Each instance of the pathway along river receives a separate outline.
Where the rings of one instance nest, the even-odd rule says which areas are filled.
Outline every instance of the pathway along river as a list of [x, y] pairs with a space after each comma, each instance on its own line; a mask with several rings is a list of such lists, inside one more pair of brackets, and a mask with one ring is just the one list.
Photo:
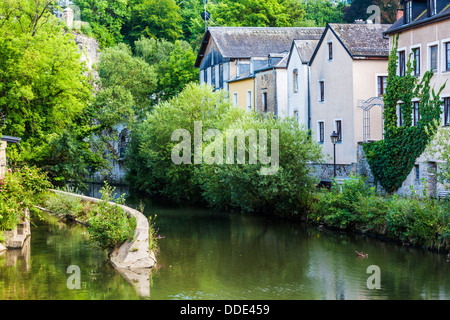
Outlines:
[[[450, 299], [450, 262], [443, 255], [356, 235], [326, 231], [278, 220], [239, 214], [228, 214], [205, 209], [154, 203], [144, 199], [146, 216], [157, 214], [156, 222], [161, 236], [158, 263], [160, 267], [151, 277], [151, 290], [149, 299], [237, 299], [273, 300], [281, 299]], [[91, 246], [85, 229], [78, 225], [65, 225], [54, 219], [44, 221], [34, 218], [29, 247], [22, 251], [12, 251], [0, 256], [0, 299], [142, 299], [132, 285], [106, 262], [106, 254]], [[380, 267], [381, 289], [368, 289], [366, 281], [372, 275], [366, 271], [371, 264]], [[69, 289], [67, 285], [71, 275], [66, 269], [73, 264], [80, 268], [80, 289]], [[355, 250], [369, 253], [368, 258], [358, 258]], [[129, 206], [137, 207], [139, 200], [129, 199]], [[89, 191], [89, 195], [99, 196], [97, 189]]]

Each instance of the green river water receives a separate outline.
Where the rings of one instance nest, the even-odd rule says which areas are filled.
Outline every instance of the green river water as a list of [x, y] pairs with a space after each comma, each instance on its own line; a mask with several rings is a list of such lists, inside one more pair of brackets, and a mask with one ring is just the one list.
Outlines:
[[[59, 299], [131, 300], [140, 299], [168, 300], [173, 299], [294, 300], [377, 299], [389, 300], [434, 299], [450, 300], [450, 264], [445, 255], [399, 245], [359, 235], [333, 232], [305, 226], [301, 224], [234, 213], [223, 213], [205, 209], [154, 203], [144, 200], [146, 216], [157, 214], [156, 223], [162, 238], [159, 242], [158, 265], [145, 284], [151, 289], [146, 294], [138, 293], [135, 282], [129, 281], [107, 263], [107, 255], [90, 244], [86, 230], [81, 225], [60, 223], [56, 218], [33, 219], [32, 234], [23, 250], [8, 251], [0, 256], [0, 300], [38, 299], [42, 300]], [[380, 268], [380, 289], [369, 289], [366, 282], [372, 273], [367, 272], [368, 268], [374, 265]], [[68, 284], [71, 273], [66, 272], [69, 266], [78, 266], [80, 271], [80, 288], [71, 288]], [[359, 258], [354, 251], [361, 251], [369, 254], [367, 258]], [[129, 206], [136, 206], [139, 200], [129, 200]]]

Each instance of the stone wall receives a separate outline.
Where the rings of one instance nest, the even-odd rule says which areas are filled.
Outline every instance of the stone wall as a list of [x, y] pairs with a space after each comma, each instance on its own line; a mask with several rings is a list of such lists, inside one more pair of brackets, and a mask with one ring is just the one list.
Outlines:
[[[440, 194], [444, 194], [446, 190], [444, 185], [438, 183], [435, 172], [440, 166], [434, 162], [422, 162], [418, 161], [408, 176], [403, 183], [401, 188], [395, 193], [404, 196], [409, 196], [413, 192], [422, 197], [424, 191], [430, 197], [440, 196]], [[384, 193], [384, 190], [379, 183], [376, 183], [375, 178], [372, 173], [363, 149], [362, 143], [358, 143], [357, 152], [357, 163], [353, 163], [348, 165], [337, 164], [337, 179], [339, 180], [348, 179], [353, 174], [366, 177], [366, 183], [371, 186], [376, 186], [379, 193]], [[333, 164], [312, 164], [312, 175], [323, 181], [331, 181], [333, 178]]]

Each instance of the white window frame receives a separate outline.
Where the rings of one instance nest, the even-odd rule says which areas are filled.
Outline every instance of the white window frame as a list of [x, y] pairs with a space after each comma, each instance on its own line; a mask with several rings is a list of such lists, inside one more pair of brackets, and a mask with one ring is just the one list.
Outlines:
[[431, 71], [431, 47], [436, 46], [438, 47], [437, 50], [437, 57], [436, 65], [437, 67], [435, 72], [433, 73], [440, 73], [440, 50], [439, 48], [440, 44], [439, 41], [434, 41], [436, 42], [427, 43], [427, 70], [430, 71]]
[[[388, 74], [384, 73], [376, 73], [375, 76], [375, 94], [374, 96], [378, 97], [378, 81], [379, 77], [388, 77]], [[387, 88], [387, 83], [386, 86]]]
[[[328, 40], [327, 43], [326, 49], [327, 53], [327, 61], [329, 62], [333, 61], [334, 57], [334, 47], [333, 42], [332, 40]], [[330, 43], [331, 45], [331, 60], [330, 57]]]
[[342, 143], [343, 141], [343, 122], [342, 118], [335, 118], [334, 121], [334, 130], [337, 134], [338, 133], [337, 130], [337, 121], [340, 121], [341, 123], [341, 138], [340, 142], [338, 139], [337, 143]]
[[400, 76], [400, 52], [404, 51], [405, 53], [405, 76], [406, 74], [407, 66], [408, 52], [406, 47], [402, 47], [397, 49], [397, 76]]
[[[321, 144], [325, 143], [325, 121], [323, 120], [318, 120], [317, 123], [317, 141], [320, 145]], [[323, 123], [323, 141], [320, 140], [320, 123]]]
[[[418, 45], [414, 45], [410, 46], [410, 54], [412, 54], [411, 61], [412, 64], [414, 60], [414, 49], [419, 49], [419, 62], [418, 60], [419, 68], [419, 76], [422, 76], [424, 72], [423, 71], [423, 63], [422, 65], [423, 56], [424, 52], [423, 54], [422, 45], [420, 44], [416, 44]], [[413, 70], [415, 76], [415, 71], [413, 68]]]
[[251, 90], [247, 90], [246, 94], [247, 110], [250, 111], [252, 110], [252, 92]]
[[450, 70], [446, 70], [446, 44], [449, 43], [450, 43], [450, 38], [446, 38], [441, 40], [441, 46], [440, 55], [442, 56], [441, 63], [441, 72], [444, 73], [449, 73], [450, 71]]
[[299, 115], [299, 111], [298, 109], [294, 109], [293, 112], [293, 116], [297, 123], [299, 124], [300, 117]]
[[[320, 103], [324, 103], [325, 101], [325, 80], [323, 79], [319, 79], [318, 82], [318, 102]], [[323, 82], [323, 100], [321, 100], [321, 82]]]
[[233, 106], [237, 107], [238, 105], [238, 94], [237, 92], [233, 92]]
[[299, 91], [299, 74], [298, 69], [294, 69], [292, 75], [293, 73], [293, 92], [296, 93]]

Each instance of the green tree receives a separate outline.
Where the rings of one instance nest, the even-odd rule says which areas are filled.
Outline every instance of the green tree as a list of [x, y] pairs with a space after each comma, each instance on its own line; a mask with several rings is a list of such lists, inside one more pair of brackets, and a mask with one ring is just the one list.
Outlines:
[[372, 14], [372, 12], [367, 12], [368, 7], [372, 5], [377, 5], [380, 9], [380, 22], [390, 24], [394, 23], [397, 19], [396, 20], [397, 13], [397, 9], [401, 8], [399, 1], [395, 0], [354, 0], [350, 6], [345, 9], [344, 18], [345, 21], [351, 23], [358, 19], [367, 20]]
[[123, 40], [121, 30], [125, 22], [129, 20], [130, 14], [129, 0], [74, 0], [74, 3], [80, 8], [82, 21], [88, 22], [97, 39], [102, 47], [108, 47], [120, 42]]
[[[86, 154], [83, 159], [95, 159], [88, 146], [82, 142], [86, 134], [90, 129], [90, 119], [84, 115], [92, 97], [92, 89], [89, 83], [86, 66], [80, 62], [81, 55], [72, 34], [65, 32], [52, 12], [54, 1], [42, 0], [0, 1], [0, 32], [2, 36], [0, 40], [0, 108], [6, 116], [6, 124], [1, 133], [21, 137], [23, 142], [18, 146], [12, 145], [8, 148], [9, 156], [16, 165], [35, 165], [46, 168], [51, 178], [55, 178], [59, 181], [72, 177], [71, 173], [59, 169], [56, 164], [62, 166], [69, 165], [74, 158], [68, 157], [63, 153], [48, 151], [55, 150], [57, 142], [64, 144], [74, 142], [69, 151]], [[70, 132], [71, 140], [67, 137]]]
[[328, 23], [339, 23], [343, 22], [343, 10], [346, 5], [341, 2], [337, 4], [327, 0], [312, 0], [306, 2], [305, 15], [305, 22], [308, 21], [314, 22], [314, 26], [324, 27]]
[[157, 38], [158, 39], [165, 39], [172, 42], [182, 37], [183, 33], [181, 24], [182, 20], [181, 10], [174, 0], [133, 0], [131, 3], [131, 16], [127, 23], [124, 27], [123, 32], [130, 44], [141, 38], [141, 36]]
[[289, 15], [286, 11], [286, 8], [277, 0], [243, 0], [238, 1], [234, 0], [224, 0], [216, 4], [209, 3], [207, 7], [211, 14], [213, 22], [216, 24], [227, 26], [242, 26], [265, 27], [285, 27], [290, 26]]
[[196, 58], [196, 55], [189, 44], [184, 41], [176, 41], [173, 49], [169, 56], [168, 61], [160, 66], [161, 73], [159, 78], [161, 91], [164, 92], [164, 99], [170, 98], [181, 92], [188, 83], [193, 82], [198, 82], [199, 72], [194, 66]]
[[[185, 200], [201, 202], [217, 208], [234, 208], [245, 211], [252, 211], [286, 215], [294, 214], [308, 205], [310, 195], [315, 181], [309, 176], [308, 161], [319, 161], [321, 156], [320, 147], [309, 139], [307, 130], [299, 127], [293, 119], [282, 120], [262, 117], [256, 113], [250, 113], [234, 107], [224, 90], [213, 91], [211, 87], [188, 84], [184, 90], [174, 98], [159, 104], [149, 113], [145, 121], [138, 124], [132, 132], [131, 146], [126, 163], [128, 170], [127, 179], [136, 191], [167, 197], [174, 200]], [[214, 142], [223, 142], [222, 147], [226, 148], [226, 133], [228, 129], [256, 130], [265, 129], [269, 132], [269, 151], [272, 130], [279, 130], [279, 169], [277, 174], [270, 176], [259, 175], [262, 165], [260, 161], [255, 164], [236, 164], [208, 164], [205, 160], [200, 164], [174, 164], [172, 160], [172, 150], [179, 142], [172, 141], [172, 135], [176, 129], [186, 129], [190, 135], [188, 158], [193, 159], [195, 154], [194, 133], [194, 121], [201, 121], [203, 138], [207, 129], [216, 129], [223, 133], [223, 139]], [[205, 155], [211, 144], [206, 142], [202, 144], [200, 152]], [[250, 150], [246, 149], [247, 158]]]

